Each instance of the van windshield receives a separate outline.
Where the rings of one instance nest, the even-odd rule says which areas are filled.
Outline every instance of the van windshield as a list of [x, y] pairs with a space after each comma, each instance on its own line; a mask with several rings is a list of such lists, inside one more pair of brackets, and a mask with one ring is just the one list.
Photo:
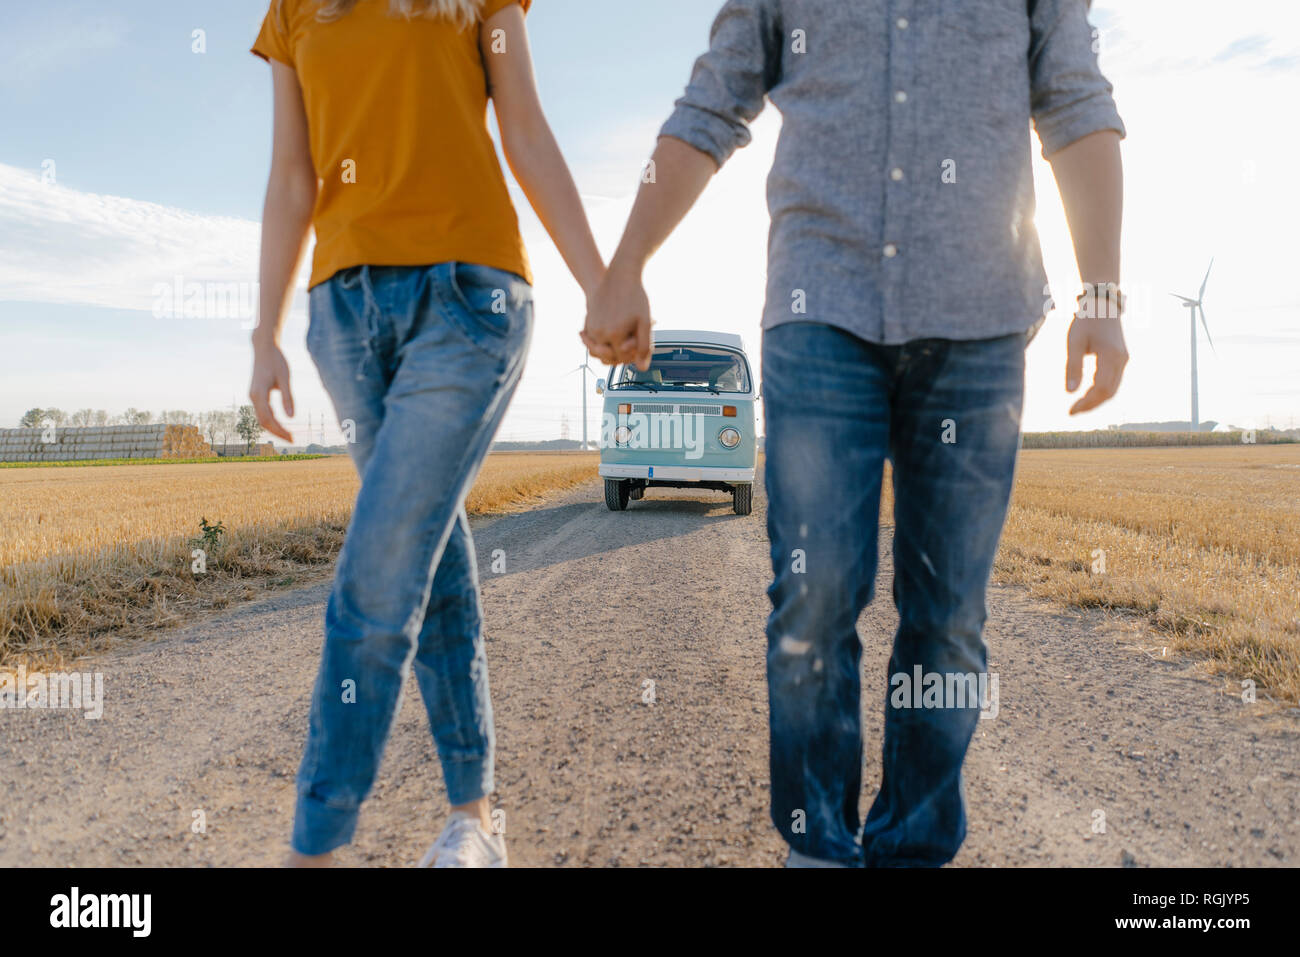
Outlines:
[[738, 354], [722, 349], [699, 346], [664, 346], [654, 349], [650, 369], [642, 371], [632, 364], [616, 366], [610, 380], [610, 390], [645, 390], [657, 392], [748, 393], [750, 388], [747, 364]]

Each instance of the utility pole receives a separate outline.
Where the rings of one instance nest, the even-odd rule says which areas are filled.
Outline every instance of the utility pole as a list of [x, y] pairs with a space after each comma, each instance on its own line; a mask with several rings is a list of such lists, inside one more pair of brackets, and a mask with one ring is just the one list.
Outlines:
[[588, 432], [587, 393], [586, 381], [587, 371], [587, 353], [584, 348], [582, 379], [582, 451], [586, 452], [588, 448]]

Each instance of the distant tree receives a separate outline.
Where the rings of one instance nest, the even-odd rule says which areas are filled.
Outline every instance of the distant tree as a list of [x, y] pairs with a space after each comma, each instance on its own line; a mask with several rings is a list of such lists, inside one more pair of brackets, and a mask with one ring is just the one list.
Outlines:
[[223, 445], [230, 442], [232, 437], [238, 434], [236, 431], [238, 423], [238, 415], [235, 410], [221, 410], [220, 427], [220, 439]]
[[60, 427], [64, 425], [68, 420], [68, 414], [61, 409], [53, 408], [44, 410], [44, 421], [48, 422]]
[[93, 409], [85, 408], [73, 413], [69, 421], [71, 426], [78, 427], [87, 427], [92, 425], [95, 413]]
[[93, 424], [100, 427], [105, 426], [109, 423], [110, 419], [109, 413], [105, 410], [99, 409], [94, 411], [94, 417]]
[[231, 434], [235, 432], [237, 421], [235, 413], [225, 409], [215, 409], [204, 414], [204, 420], [203, 429], [210, 445], [216, 447], [227, 443]]
[[185, 410], [166, 410], [161, 413], [162, 423], [170, 425], [189, 425], [194, 424], [195, 416], [191, 413]]
[[257, 419], [256, 412], [252, 405], [242, 405], [238, 411], [238, 416], [235, 427], [235, 431], [246, 442], [246, 450], [250, 455], [254, 445], [260, 437], [263, 430]]
[[45, 418], [45, 410], [38, 408], [31, 408], [21, 418], [19, 423], [20, 427], [29, 428], [35, 428], [40, 426]]

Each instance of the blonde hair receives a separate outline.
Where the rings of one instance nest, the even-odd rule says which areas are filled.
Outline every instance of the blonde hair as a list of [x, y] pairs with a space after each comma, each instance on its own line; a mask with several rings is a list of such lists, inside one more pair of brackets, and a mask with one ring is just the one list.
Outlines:
[[[400, 16], [410, 19], [417, 17], [444, 18], [451, 20], [459, 28], [463, 30], [474, 26], [480, 18], [484, 0], [388, 0], [390, 16]], [[329, 22], [344, 17], [355, 7], [357, 0], [319, 0], [320, 7], [316, 15], [317, 20]], [[284, 0], [279, 0], [282, 8]]]

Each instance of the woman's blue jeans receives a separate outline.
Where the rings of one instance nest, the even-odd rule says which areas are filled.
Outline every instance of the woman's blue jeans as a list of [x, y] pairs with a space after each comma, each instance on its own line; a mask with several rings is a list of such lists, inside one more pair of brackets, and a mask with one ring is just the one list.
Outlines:
[[414, 666], [452, 805], [467, 804], [493, 791], [494, 734], [474, 550], [463, 505], [520, 377], [532, 326], [532, 291], [521, 277], [496, 269], [461, 262], [421, 267], [353, 267], [311, 289], [308, 347], [331, 399], [362, 482], [327, 606], [323, 651], [311, 706], [308, 738], [297, 781], [298, 796], [292, 844], [300, 854], [322, 854], [351, 841], [362, 802], [371, 789], [407, 676]]

